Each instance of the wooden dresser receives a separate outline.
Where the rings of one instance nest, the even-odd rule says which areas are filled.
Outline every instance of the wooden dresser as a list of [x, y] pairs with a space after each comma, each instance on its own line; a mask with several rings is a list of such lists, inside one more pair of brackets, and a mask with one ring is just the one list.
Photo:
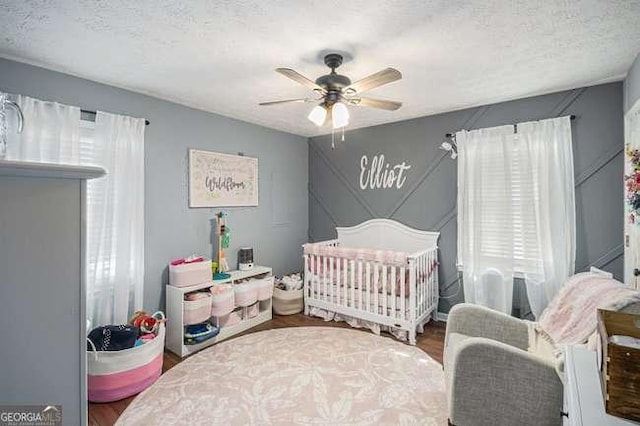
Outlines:
[[631, 426], [640, 425], [639, 423], [609, 415], [605, 411], [596, 353], [587, 349], [571, 346], [567, 346], [565, 353], [565, 363], [566, 377], [564, 402], [565, 408], [564, 426]]

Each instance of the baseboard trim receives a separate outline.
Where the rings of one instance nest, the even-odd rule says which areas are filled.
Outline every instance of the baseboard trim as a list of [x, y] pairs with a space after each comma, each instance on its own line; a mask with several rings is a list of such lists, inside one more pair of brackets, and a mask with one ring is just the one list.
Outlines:
[[437, 311], [436, 317], [437, 321], [442, 322], [447, 322], [448, 318], [448, 313], [438, 312]]

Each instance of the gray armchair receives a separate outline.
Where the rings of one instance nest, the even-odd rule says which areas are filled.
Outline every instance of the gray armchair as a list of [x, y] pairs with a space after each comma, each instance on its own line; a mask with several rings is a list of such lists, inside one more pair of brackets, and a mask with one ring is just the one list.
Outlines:
[[453, 307], [449, 314], [446, 332], [444, 354], [444, 366], [449, 407], [449, 421], [456, 426], [562, 425], [563, 384], [557, 375], [554, 362], [527, 352], [528, 342], [528, 327], [525, 321], [477, 305], [460, 304]]
[[[449, 314], [445, 337], [444, 364], [450, 423], [456, 426], [541, 426], [562, 424], [563, 385], [556, 371], [556, 359], [552, 356], [535, 355], [527, 351], [529, 343], [527, 322], [481, 306], [463, 303], [453, 307]], [[640, 303], [636, 302], [625, 306], [621, 311], [640, 315]]]

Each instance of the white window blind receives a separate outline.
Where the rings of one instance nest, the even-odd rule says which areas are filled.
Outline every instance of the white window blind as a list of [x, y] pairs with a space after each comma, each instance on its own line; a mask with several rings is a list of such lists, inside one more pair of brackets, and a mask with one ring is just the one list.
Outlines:
[[[538, 202], [539, 190], [536, 185], [536, 170], [532, 170], [529, 163], [521, 159], [524, 147], [519, 142], [517, 133], [510, 137], [511, 149], [504, 151], [498, 144], [494, 145], [496, 149], [492, 149], [490, 144], [480, 152], [479, 176], [481, 181], [477, 182], [481, 196], [475, 197], [473, 202], [469, 207], [477, 210], [480, 216], [479, 244], [481, 255], [489, 261], [498, 263], [502, 259], [513, 257], [514, 272], [523, 273], [539, 272], [542, 262], [536, 227], [536, 206]], [[504, 197], [511, 201], [509, 208], [504, 208]]]
[[[107, 179], [96, 179], [87, 182], [86, 196], [87, 204], [86, 236], [89, 246], [95, 241], [105, 240], [106, 246], [113, 246], [118, 235], [115, 221], [106, 220], [105, 214], [108, 210], [104, 208], [108, 195], [107, 190], [114, 192], [118, 189], [115, 185], [107, 189]], [[105, 284], [113, 281], [115, 272], [111, 266], [115, 261], [113, 252], [96, 253], [91, 250], [87, 255], [87, 276], [92, 277], [91, 282], [97, 284], [87, 287], [88, 300], [108, 300], [113, 297], [113, 286]], [[79, 158], [80, 164], [93, 165], [100, 165], [104, 156], [105, 147], [100, 144], [96, 143], [96, 122], [82, 119], [80, 125]]]

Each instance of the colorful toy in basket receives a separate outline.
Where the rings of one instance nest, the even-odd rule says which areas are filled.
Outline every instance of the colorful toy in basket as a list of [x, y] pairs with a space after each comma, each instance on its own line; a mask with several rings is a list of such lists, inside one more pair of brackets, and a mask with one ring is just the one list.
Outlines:
[[129, 321], [129, 324], [133, 326], [138, 327], [142, 333], [150, 333], [157, 334], [160, 324], [166, 321], [166, 319], [159, 319], [154, 317], [150, 315], [145, 311], [136, 311], [132, 317]]
[[216, 336], [219, 332], [221, 330], [208, 321], [203, 323], [191, 325], [185, 327], [184, 340], [184, 344], [189, 345], [196, 344], [204, 341]]

